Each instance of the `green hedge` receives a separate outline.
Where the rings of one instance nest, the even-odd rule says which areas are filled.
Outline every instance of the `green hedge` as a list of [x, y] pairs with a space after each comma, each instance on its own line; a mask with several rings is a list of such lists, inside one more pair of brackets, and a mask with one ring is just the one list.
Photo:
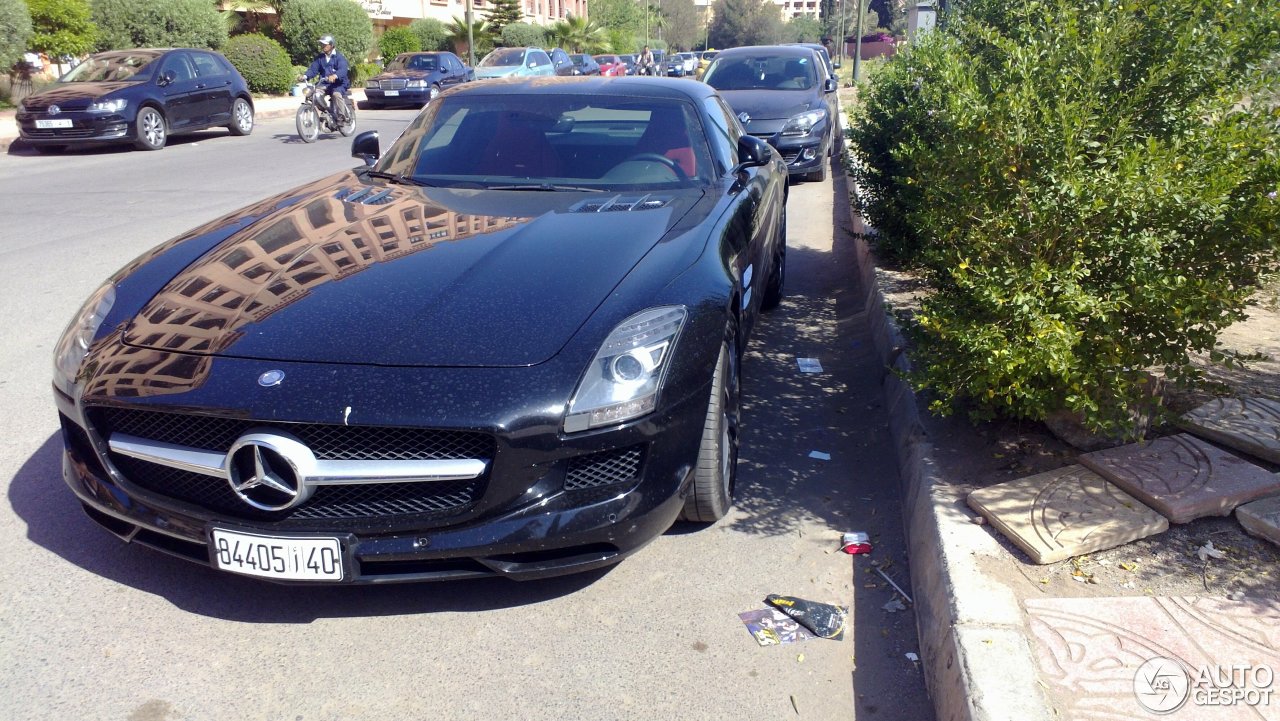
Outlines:
[[140, 47], [171, 47], [220, 48], [228, 37], [226, 21], [209, 0], [166, 0], [160, 3], [153, 0], [92, 0], [93, 20], [98, 26], [98, 50], [121, 49]]
[[350, 65], [349, 74], [350, 87], [363, 87], [365, 81], [381, 72], [381, 66], [375, 63], [354, 63]]
[[244, 77], [253, 92], [272, 94], [286, 94], [295, 81], [296, 74], [287, 54], [281, 45], [274, 40], [259, 34], [246, 34], [230, 38], [223, 49], [223, 53]]
[[407, 26], [388, 28], [378, 40], [379, 52], [384, 61], [389, 62], [401, 53], [423, 51], [423, 47], [420, 37]]
[[447, 41], [449, 34], [444, 23], [433, 18], [416, 19], [409, 25], [409, 29], [418, 37], [421, 48], [426, 51], [452, 50]]
[[1113, 430], [1148, 393], [1144, 369], [1159, 369], [1178, 382], [1200, 379], [1189, 354], [1215, 351], [1219, 331], [1242, 317], [1261, 274], [1277, 268], [1276, 244], [1280, 234], [1280, 143], [1275, 110], [1252, 100], [1280, 82], [1280, 71], [1263, 61], [1280, 51], [1280, 6], [1200, 0], [1120, 3], [1109, 0], [968, 0], [963, 11], [886, 66], [867, 90], [850, 134], [861, 161], [855, 171], [862, 212], [880, 230], [879, 249], [920, 268], [932, 291], [915, 320], [916, 385], [933, 391], [935, 411], [965, 408], [974, 416], [1041, 419], [1058, 410], [1076, 411], [1095, 429]]
[[282, 13], [280, 23], [285, 48], [294, 63], [308, 65], [320, 52], [318, 40], [323, 35], [329, 34], [334, 36], [337, 48], [347, 59], [352, 66], [366, 60], [374, 45], [372, 22], [360, 5], [350, 0], [289, 0]]
[[507, 24], [501, 31], [501, 42], [504, 47], [522, 47], [526, 46], [537, 47], [543, 47], [547, 41], [547, 35], [545, 29], [541, 27], [522, 22]]

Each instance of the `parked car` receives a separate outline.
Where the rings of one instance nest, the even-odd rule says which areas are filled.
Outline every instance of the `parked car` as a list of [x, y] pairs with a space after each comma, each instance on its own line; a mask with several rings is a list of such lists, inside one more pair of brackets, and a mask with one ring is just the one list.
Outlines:
[[826, 47], [817, 43], [787, 43], [784, 45], [791, 46], [805, 47], [813, 50], [823, 64], [825, 70], [829, 76], [836, 80], [838, 85], [839, 79], [835, 71], [840, 66], [832, 60]]
[[666, 75], [678, 77], [692, 76], [696, 68], [697, 59], [692, 52], [681, 52], [668, 56], [666, 63]]
[[559, 48], [548, 49], [547, 52], [551, 59], [554, 69], [554, 74], [560, 76], [573, 76], [578, 74], [574, 65], [567, 52]]
[[600, 66], [593, 56], [585, 54], [571, 54], [570, 58], [574, 65], [577, 74], [585, 76], [592, 75], [601, 75], [602, 71]]
[[718, 53], [717, 50], [711, 49], [699, 53], [699, 61], [697, 69], [695, 73], [697, 79], [702, 79], [711, 62]]
[[221, 570], [285, 582], [369, 583], [492, 576], [530, 578], [588, 570], [620, 561], [682, 518], [706, 524], [724, 517], [733, 503], [739, 430], [741, 361], [760, 312], [779, 303], [785, 276], [787, 171], [776, 151], [741, 130], [729, 107], [705, 84], [599, 77], [466, 83], [431, 101], [384, 154], [374, 131], [357, 134], [351, 150], [370, 164], [287, 190], [157, 247], [112, 276], [85, 304], [56, 345], [54, 388], [62, 433], [64, 478], [92, 519], [120, 538]]
[[835, 104], [836, 81], [827, 74], [815, 52], [807, 47], [793, 46], [747, 46], [720, 51], [704, 75], [704, 82], [715, 88], [734, 110], [747, 133], [766, 140], [780, 152], [787, 163], [791, 174], [817, 181], [825, 180], [829, 156], [835, 154], [838, 123]]
[[386, 67], [384, 71], [365, 82], [366, 102], [363, 107], [376, 108], [395, 105], [405, 105], [420, 107], [437, 96], [444, 90], [469, 80], [473, 74], [457, 56], [449, 52], [415, 52], [398, 54]]
[[627, 74], [627, 66], [621, 57], [617, 55], [597, 55], [593, 57], [599, 67], [599, 74], [603, 76], [612, 77], [621, 77]]
[[547, 53], [539, 48], [525, 47], [499, 48], [487, 54], [477, 65], [474, 72], [475, 80], [508, 77], [547, 76], [555, 74], [551, 60]]
[[633, 54], [624, 54], [619, 56], [618, 56], [626, 67], [626, 75], [636, 75], [637, 55]]
[[53, 86], [25, 97], [15, 114], [20, 137], [40, 152], [59, 152], [74, 143], [130, 143], [142, 150], [158, 150], [164, 147], [170, 135], [216, 127], [227, 127], [233, 135], [250, 135], [254, 125], [254, 105], [246, 82], [226, 58], [216, 52], [200, 49], [133, 49], [94, 53], [61, 77]]

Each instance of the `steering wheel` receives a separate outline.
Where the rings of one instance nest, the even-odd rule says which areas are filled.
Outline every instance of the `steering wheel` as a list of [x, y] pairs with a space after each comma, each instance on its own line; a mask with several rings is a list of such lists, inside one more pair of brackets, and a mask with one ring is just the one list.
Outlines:
[[652, 161], [660, 163], [670, 169], [677, 177], [681, 181], [687, 181], [689, 178], [680, 165], [675, 161], [661, 154], [650, 152], [643, 152], [628, 157], [622, 162], [645, 161]]

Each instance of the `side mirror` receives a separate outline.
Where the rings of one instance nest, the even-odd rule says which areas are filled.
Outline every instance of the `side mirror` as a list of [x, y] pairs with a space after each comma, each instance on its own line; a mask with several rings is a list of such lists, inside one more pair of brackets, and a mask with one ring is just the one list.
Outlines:
[[827, 78], [824, 82], [823, 89], [824, 93], [831, 93], [837, 91], [837, 81], [833, 78]]
[[833, 63], [833, 68], [838, 69], [842, 67], [841, 61], [837, 58]]
[[175, 77], [170, 71], [162, 74], [157, 78], [157, 84], [161, 87], [165, 87], [169, 85], [174, 81]]
[[380, 150], [379, 135], [377, 131], [364, 131], [355, 136], [352, 142], [352, 157], [363, 159], [366, 166], [372, 166], [380, 157]]
[[751, 135], [742, 135], [738, 141], [738, 149], [739, 163], [732, 172], [736, 173], [746, 168], [763, 166], [769, 162], [772, 156], [772, 150], [767, 142]]
[[536, 65], [534, 61], [530, 61], [527, 66], [528, 68], [532, 68], [536, 67]]

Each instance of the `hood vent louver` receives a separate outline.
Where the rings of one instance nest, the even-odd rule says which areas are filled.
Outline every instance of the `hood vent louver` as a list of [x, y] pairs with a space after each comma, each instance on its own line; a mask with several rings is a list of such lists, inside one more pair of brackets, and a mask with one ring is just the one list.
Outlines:
[[584, 213], [622, 212], [659, 209], [668, 205], [671, 201], [670, 197], [658, 197], [647, 195], [629, 196], [617, 195], [605, 200], [588, 200], [573, 206], [571, 212]]
[[389, 188], [378, 190], [370, 187], [362, 188], [344, 188], [333, 196], [337, 199], [348, 203], [366, 205], [380, 205], [393, 202], [393, 190]]

